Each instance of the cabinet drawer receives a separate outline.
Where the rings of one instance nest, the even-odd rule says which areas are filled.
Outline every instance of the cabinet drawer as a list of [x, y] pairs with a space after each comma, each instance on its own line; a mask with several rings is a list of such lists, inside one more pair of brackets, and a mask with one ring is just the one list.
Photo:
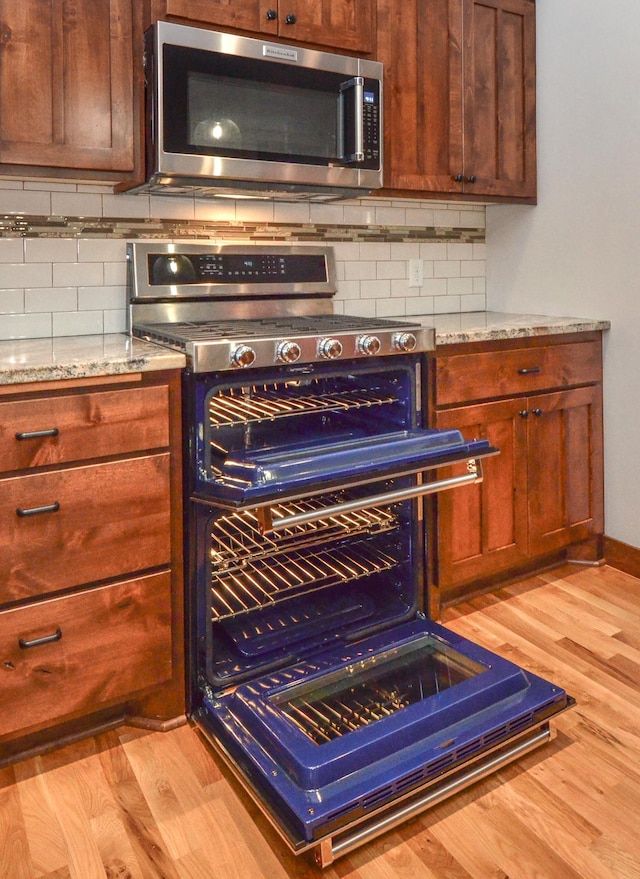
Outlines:
[[170, 485], [169, 453], [146, 456], [0, 480], [0, 604], [169, 564], [170, 560]]
[[0, 403], [0, 444], [3, 450], [0, 468], [4, 472], [41, 466], [59, 464], [164, 447], [168, 445], [168, 389], [164, 386], [151, 386], [9, 401]]
[[600, 343], [596, 339], [579, 342], [445, 356], [436, 358], [436, 405], [450, 405], [469, 401], [522, 394], [543, 390], [597, 382], [601, 380], [602, 375]]
[[160, 573], [0, 612], [0, 697], [3, 707], [0, 717], [0, 736], [54, 722], [70, 715], [87, 714], [125, 699], [129, 694], [170, 679], [172, 671], [171, 654], [170, 573]]

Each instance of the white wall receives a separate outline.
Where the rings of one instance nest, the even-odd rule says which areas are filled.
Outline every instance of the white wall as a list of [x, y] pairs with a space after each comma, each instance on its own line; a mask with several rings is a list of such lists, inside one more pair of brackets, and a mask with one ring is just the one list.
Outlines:
[[640, 548], [640, 458], [638, 451], [640, 428], [640, 150], [640, 4], [635, 0], [561, 0], [537, 0], [538, 90], [538, 205], [534, 207], [494, 206], [487, 208], [487, 302], [490, 309], [610, 319], [613, 328], [605, 337], [605, 534]]

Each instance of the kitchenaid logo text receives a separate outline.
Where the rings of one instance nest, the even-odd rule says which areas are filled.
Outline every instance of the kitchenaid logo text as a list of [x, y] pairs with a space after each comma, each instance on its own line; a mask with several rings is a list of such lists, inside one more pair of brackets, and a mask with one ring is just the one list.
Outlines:
[[266, 57], [270, 57], [297, 62], [298, 58], [297, 50], [291, 48], [269, 45], [263, 45], [263, 55]]

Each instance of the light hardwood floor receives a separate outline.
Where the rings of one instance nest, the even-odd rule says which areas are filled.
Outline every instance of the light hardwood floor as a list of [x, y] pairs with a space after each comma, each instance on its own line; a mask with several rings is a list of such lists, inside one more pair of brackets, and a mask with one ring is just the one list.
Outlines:
[[554, 742], [427, 813], [338, 861], [321, 873], [307, 856], [296, 858], [287, 851], [256, 810], [220, 768], [196, 733], [188, 726], [163, 734], [123, 728], [0, 770], [0, 879], [271, 879], [324, 877], [328, 879], [636, 879], [640, 876], [640, 581], [611, 568], [564, 567], [520, 582], [445, 612], [444, 621], [450, 628], [564, 686], [578, 701], [577, 707], [558, 718]]

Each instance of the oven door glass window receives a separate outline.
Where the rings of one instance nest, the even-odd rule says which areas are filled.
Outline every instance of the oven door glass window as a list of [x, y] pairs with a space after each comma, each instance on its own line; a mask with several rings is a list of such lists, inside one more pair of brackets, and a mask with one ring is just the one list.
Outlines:
[[287, 689], [286, 694], [273, 695], [270, 701], [302, 732], [315, 744], [321, 745], [445, 691], [486, 671], [486, 666], [463, 655], [438, 639], [427, 635], [396, 649], [364, 659], [323, 677], [319, 682], [309, 682]]

